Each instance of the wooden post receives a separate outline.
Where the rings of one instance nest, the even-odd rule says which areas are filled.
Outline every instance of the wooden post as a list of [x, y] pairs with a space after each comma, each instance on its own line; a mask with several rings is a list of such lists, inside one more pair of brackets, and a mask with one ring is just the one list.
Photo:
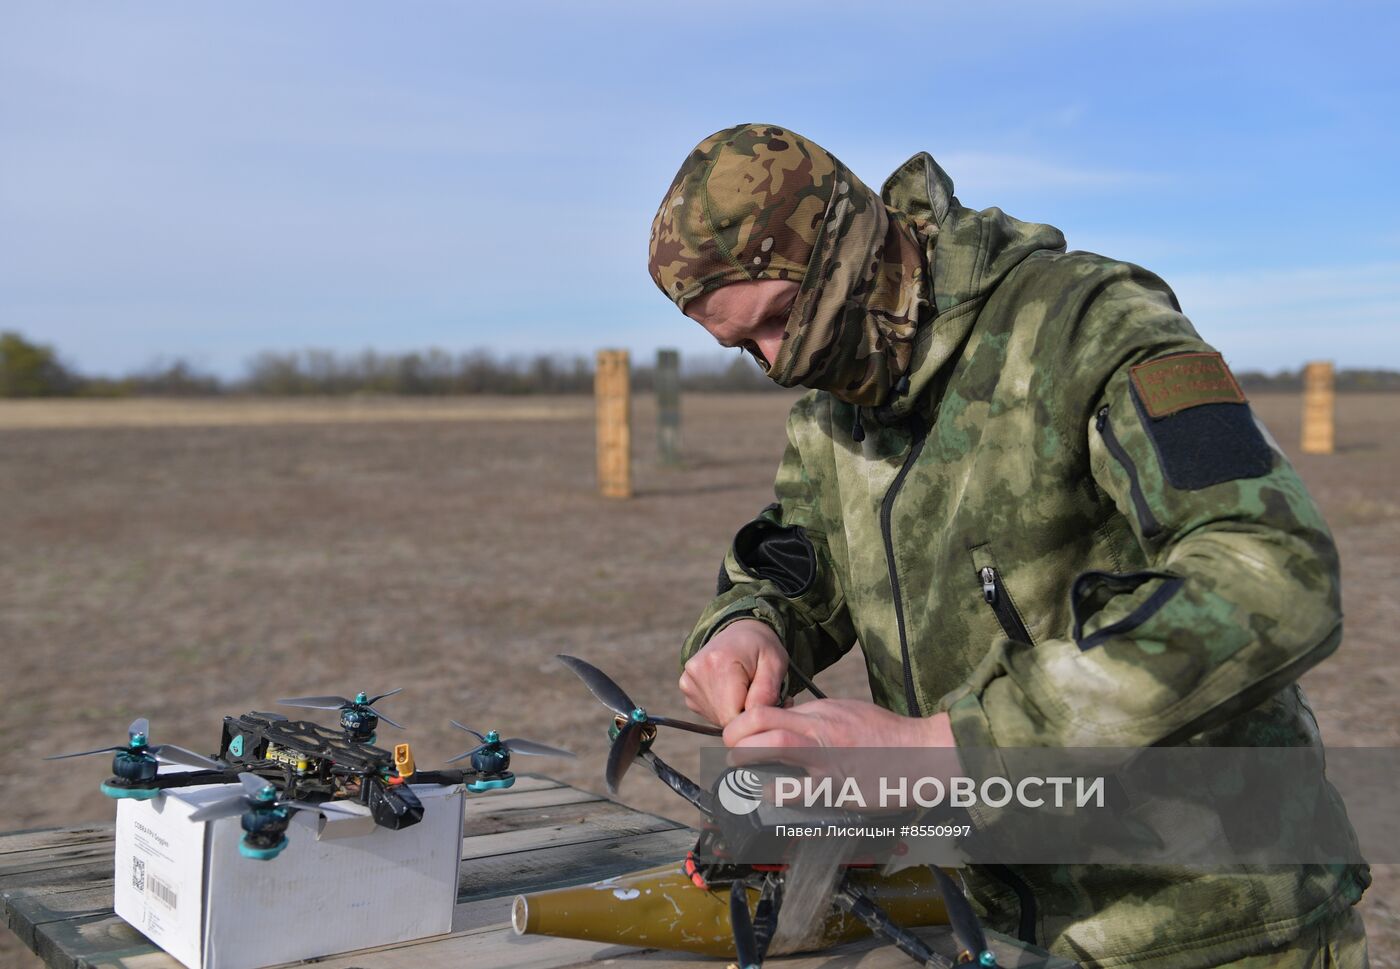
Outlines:
[[596, 357], [595, 390], [597, 429], [598, 476], [600, 494], [606, 497], [628, 498], [632, 496], [630, 452], [630, 373], [628, 352], [624, 350], [599, 350]]
[[661, 463], [673, 467], [680, 463], [679, 447], [680, 441], [680, 392], [679, 351], [672, 349], [662, 349], [657, 351], [656, 369], [654, 379], [658, 418], [658, 441]]
[[1304, 454], [1331, 454], [1334, 450], [1335, 404], [1334, 381], [1334, 370], [1332, 362], [1312, 362], [1307, 364], [1304, 373], [1304, 392], [1301, 449]]

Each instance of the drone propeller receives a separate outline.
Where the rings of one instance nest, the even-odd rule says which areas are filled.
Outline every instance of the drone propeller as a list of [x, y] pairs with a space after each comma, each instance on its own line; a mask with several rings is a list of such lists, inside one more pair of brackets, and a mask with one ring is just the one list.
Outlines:
[[580, 659], [566, 655], [557, 655], [557, 659], [576, 674], [596, 697], [622, 720], [608, 758], [605, 779], [610, 792], [615, 793], [622, 777], [635, 759], [644, 740], [643, 732], [646, 727], [667, 726], [710, 736], [722, 736], [721, 728], [651, 714], [635, 704], [615, 682], [599, 669]]
[[[722, 736], [722, 728], [661, 716], [651, 715], [636, 705], [614, 681], [599, 669], [580, 659], [566, 655], [557, 655], [557, 659], [576, 673], [594, 695], [608, 707], [624, 717], [641, 720], [649, 724], [673, 727], [711, 736]], [[642, 714], [641, 718], [635, 717], [638, 713]]]
[[357, 709], [372, 714], [381, 720], [400, 729], [405, 729], [401, 725], [374, 708], [373, 704], [401, 692], [402, 688], [398, 688], [372, 697], [361, 691], [352, 699], [339, 696], [310, 696], [278, 699], [276, 702], [286, 705], [314, 709], [342, 711], [348, 709]]
[[229, 765], [221, 760], [207, 757], [174, 745], [166, 744], [149, 748], [156, 756], [161, 761], [191, 768], [225, 771], [229, 770]]
[[616, 794], [622, 778], [635, 759], [642, 745], [644, 723], [629, 719], [625, 726], [620, 729], [609, 752], [605, 770], [605, 780], [610, 793]]
[[190, 815], [190, 821], [205, 821], [238, 815], [250, 810], [268, 810], [279, 808], [344, 814], [349, 813], [331, 804], [325, 803], [319, 804], [290, 799], [279, 799], [275, 788], [263, 778], [248, 772], [238, 774], [242, 791], [199, 808]]
[[963, 949], [983, 966], [996, 966], [995, 957], [990, 951], [981, 924], [963, 892], [947, 873], [936, 865], [931, 867], [940, 890], [954, 935]]
[[735, 880], [731, 885], [729, 905], [731, 926], [734, 938], [736, 953], [736, 963], [739, 969], [758, 969], [760, 964], [759, 949], [748, 905], [747, 885], [741, 880]]
[[576, 756], [573, 752], [521, 738], [500, 739], [497, 731], [490, 731], [484, 735], [452, 719], [452, 725], [475, 736], [481, 742], [477, 747], [450, 759], [446, 763], [453, 763], [467, 758], [488, 747], [496, 745], [504, 747], [509, 754], [517, 754], [567, 757], [572, 758]]
[[45, 760], [53, 760], [107, 753], [147, 754], [164, 762], [203, 769], [226, 770], [228, 765], [172, 744], [152, 745], [148, 743], [149, 733], [149, 720], [143, 717], [135, 720], [128, 726], [128, 743], [123, 746], [112, 746], [83, 751], [45, 756]]

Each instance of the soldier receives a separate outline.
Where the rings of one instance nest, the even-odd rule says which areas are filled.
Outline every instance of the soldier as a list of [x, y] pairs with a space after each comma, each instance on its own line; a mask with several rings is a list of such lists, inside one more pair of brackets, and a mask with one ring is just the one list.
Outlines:
[[[744, 348], [777, 384], [811, 388], [792, 408], [774, 502], [739, 530], [721, 568], [717, 592], [684, 645], [680, 686], [691, 709], [725, 727], [726, 745], [1036, 747], [1161, 745], [1284, 746], [1322, 743], [1296, 678], [1337, 648], [1341, 634], [1338, 558], [1327, 527], [1288, 461], [1259, 426], [1222, 357], [1199, 337], [1163, 280], [1135, 265], [1066, 249], [1058, 229], [960, 205], [948, 175], [924, 152], [899, 167], [877, 195], [823, 148], [782, 127], [744, 124], [709, 136], [689, 155], [666, 194], [652, 227], [649, 270], [663, 293], [725, 346]], [[1002, 865], [966, 869], [968, 891], [990, 923], [1089, 966], [1365, 965], [1365, 930], [1353, 907], [1370, 881], [1366, 866], [1287, 866], [1255, 870]], [[789, 659], [810, 676], [861, 643], [875, 703], [834, 699], [776, 706]]]

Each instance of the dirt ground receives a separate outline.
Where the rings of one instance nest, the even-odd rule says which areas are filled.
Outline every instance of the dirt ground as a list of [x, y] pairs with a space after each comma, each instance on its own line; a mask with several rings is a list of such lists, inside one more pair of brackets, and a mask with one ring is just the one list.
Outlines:
[[[108, 768], [101, 758], [46, 765], [36, 755], [122, 741], [129, 720], [148, 715], [154, 738], [212, 752], [223, 714], [270, 706], [276, 696], [404, 689], [384, 710], [407, 725], [419, 765], [431, 765], [468, 748], [448, 719], [572, 748], [577, 761], [531, 760], [528, 766], [585, 788], [601, 789], [606, 742], [599, 708], [552, 656], [574, 652], [609, 670], [650, 710], [685, 715], [675, 684], [677, 646], [712, 590], [717, 564], [735, 529], [769, 501], [789, 396], [687, 397], [683, 431], [685, 467], [665, 470], [655, 463], [654, 413], [647, 399], [636, 402], [634, 444], [638, 496], [627, 502], [595, 497], [592, 410], [583, 398], [432, 402], [0, 404], [0, 770], [6, 830], [111, 818], [113, 806], [95, 790]], [[1332, 523], [1343, 554], [1347, 635], [1341, 651], [1304, 678], [1329, 744], [1351, 746], [1400, 744], [1400, 660], [1388, 640], [1400, 623], [1400, 395], [1339, 397], [1338, 455], [1297, 456], [1299, 399], [1283, 395], [1256, 398], [1255, 407], [1295, 462]], [[1400, 967], [1400, 873], [1381, 867], [1364, 904], [1374, 966]], [[639, 770], [623, 786], [623, 800], [644, 809], [687, 819], [679, 802]], [[867, 697], [859, 664], [849, 658], [822, 679], [831, 694]], [[692, 766], [698, 743], [668, 736], [668, 760]], [[12, 935], [0, 932], [0, 966], [28, 964]]]

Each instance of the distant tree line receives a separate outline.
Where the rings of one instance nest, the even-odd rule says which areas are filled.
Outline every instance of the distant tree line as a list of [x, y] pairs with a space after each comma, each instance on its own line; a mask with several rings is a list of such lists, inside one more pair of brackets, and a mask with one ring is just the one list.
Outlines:
[[[1344, 369], [1335, 372], [1335, 389], [1339, 392], [1391, 392], [1400, 391], [1400, 371], [1381, 369]], [[1273, 374], [1256, 371], [1237, 372], [1236, 377], [1243, 389], [1254, 392], [1301, 392], [1303, 385], [1303, 370], [1283, 370]]]
[[[0, 332], [0, 397], [273, 396], [331, 396], [357, 394], [431, 396], [483, 394], [591, 394], [594, 367], [589, 357], [552, 354], [501, 357], [479, 350], [454, 355], [441, 349], [395, 354], [366, 351], [357, 354], [320, 350], [260, 353], [249, 361], [241, 378], [225, 379], [203, 371], [183, 359], [160, 361], [124, 377], [86, 376], [61, 362], [53, 348], [31, 342], [16, 332]], [[688, 392], [764, 392], [777, 390], [745, 353], [683, 360], [681, 387]], [[1336, 389], [1340, 392], [1400, 391], [1400, 371], [1377, 369], [1347, 369], [1336, 373]], [[1236, 376], [1248, 392], [1301, 391], [1302, 370], [1273, 372], [1243, 371]], [[640, 392], [652, 390], [655, 369], [651, 359], [633, 360], [633, 387]]]
[[[260, 353], [249, 361], [241, 378], [223, 379], [180, 359], [161, 361], [122, 377], [84, 375], [62, 363], [52, 347], [36, 344], [13, 332], [0, 333], [0, 397], [127, 397], [148, 396], [193, 397], [228, 395], [294, 397], [362, 394], [421, 396], [488, 394], [587, 394], [593, 390], [593, 363], [589, 357], [552, 354], [502, 357], [480, 350], [455, 355], [440, 349], [394, 354], [365, 351], [357, 354], [320, 350]], [[778, 389], [745, 354], [682, 361], [682, 389], [693, 392], [765, 392]], [[633, 359], [633, 388], [648, 392], [653, 388], [654, 360]]]

